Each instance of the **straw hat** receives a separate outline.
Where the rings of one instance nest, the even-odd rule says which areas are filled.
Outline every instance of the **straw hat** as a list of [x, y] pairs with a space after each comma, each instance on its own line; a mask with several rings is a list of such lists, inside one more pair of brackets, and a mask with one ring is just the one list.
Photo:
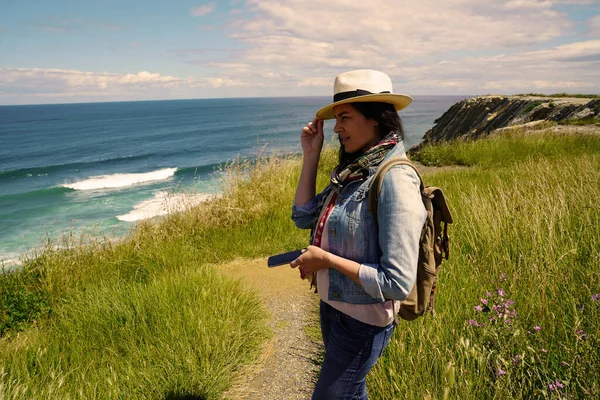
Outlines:
[[333, 108], [337, 105], [356, 102], [378, 102], [389, 103], [395, 106], [396, 110], [398, 111], [408, 106], [412, 101], [411, 96], [400, 94], [393, 94], [391, 80], [389, 76], [381, 72], [373, 70], [355, 70], [347, 72], [341, 74], [335, 78], [333, 103], [326, 106], [317, 111], [316, 116], [321, 119], [331, 119], [335, 118]]

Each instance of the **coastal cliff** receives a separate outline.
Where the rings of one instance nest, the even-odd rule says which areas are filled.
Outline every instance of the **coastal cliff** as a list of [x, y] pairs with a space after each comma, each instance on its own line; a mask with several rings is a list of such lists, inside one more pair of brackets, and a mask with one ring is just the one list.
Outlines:
[[600, 115], [600, 98], [528, 96], [480, 96], [461, 101], [455, 104], [439, 118], [435, 122], [434, 127], [427, 131], [422, 141], [410, 150], [417, 150], [425, 144], [454, 140], [460, 138], [476, 138], [487, 135], [497, 129], [522, 125], [530, 125], [544, 121], [565, 122], [586, 121], [596, 122]]

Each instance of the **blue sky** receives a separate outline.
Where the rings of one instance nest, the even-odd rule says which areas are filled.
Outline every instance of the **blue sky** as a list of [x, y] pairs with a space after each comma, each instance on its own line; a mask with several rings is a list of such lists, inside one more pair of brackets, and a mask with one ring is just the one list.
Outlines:
[[333, 77], [346, 70], [365, 68], [381, 69], [392, 77], [395, 91], [410, 94], [471, 94], [541, 92], [600, 93], [600, 0], [372, 0], [368, 2], [341, 0], [318, 1], [310, 0], [156, 1], [103, 0], [19, 1], [0, 0], [0, 104], [12, 104], [223, 97], [331, 95]]

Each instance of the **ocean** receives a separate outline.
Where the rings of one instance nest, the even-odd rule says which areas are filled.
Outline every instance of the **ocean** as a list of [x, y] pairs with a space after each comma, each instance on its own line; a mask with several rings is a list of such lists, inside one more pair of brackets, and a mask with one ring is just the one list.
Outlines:
[[[328, 97], [304, 97], [300, 98], [257, 98], [180, 100], [12, 106], [0, 106], [0, 266], [18, 264], [23, 255], [66, 233], [117, 236], [125, 234], [140, 220], [162, 215], [175, 209], [183, 193], [196, 193], [191, 201], [201, 200], [219, 192], [217, 167], [238, 157], [251, 158], [259, 153], [272, 152], [300, 153], [299, 135], [302, 127], [312, 119], [316, 110], [330, 101]], [[404, 123], [406, 148], [419, 142], [425, 133], [448, 108], [466, 96], [414, 96], [414, 102], [400, 113]], [[326, 141], [333, 135], [333, 121], [325, 123]]]

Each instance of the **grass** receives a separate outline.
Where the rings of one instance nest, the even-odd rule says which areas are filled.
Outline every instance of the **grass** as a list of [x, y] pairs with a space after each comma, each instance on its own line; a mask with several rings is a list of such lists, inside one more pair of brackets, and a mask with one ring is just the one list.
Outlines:
[[542, 101], [534, 101], [531, 103], [518, 114], [526, 114], [528, 113], [543, 103]]
[[[242, 257], [255, 258], [306, 245], [309, 233], [295, 228], [289, 216], [300, 164], [294, 156], [259, 157], [251, 162], [239, 160], [224, 169], [223, 197], [164, 218], [142, 223], [123, 241], [102, 241], [69, 237], [61, 243], [50, 244], [16, 272], [0, 274], [0, 319], [2, 326], [0, 345], [0, 398], [12, 399], [33, 398], [220, 398], [242, 366], [257, 360], [259, 348], [269, 334], [259, 296], [239, 280], [229, 278], [209, 266]], [[426, 182], [444, 188], [456, 221], [452, 228], [452, 254], [443, 265], [436, 302], [437, 316], [400, 324], [387, 350], [368, 378], [369, 395], [374, 399], [460, 398], [464, 399], [595, 398], [600, 396], [599, 294], [600, 290], [600, 211], [596, 200], [600, 197], [600, 135], [562, 135], [540, 132], [511, 131], [485, 139], [426, 147], [413, 157], [428, 165], [462, 165], [470, 168], [446, 169], [426, 176]], [[328, 147], [320, 167], [318, 186], [323, 188], [335, 163], [335, 152]], [[318, 336], [318, 330], [310, 326], [311, 336]]]
[[531, 93], [526, 93], [522, 94], [518, 94], [514, 96], [533, 97], [537, 97], [560, 98], [584, 98], [595, 99], [600, 98], [600, 95], [596, 94], [579, 94], [559, 93], [551, 94]]
[[596, 153], [600, 152], [600, 142], [597, 135], [555, 134], [536, 133], [516, 128], [505, 132], [489, 140], [463, 140], [437, 146], [426, 146], [411, 158], [427, 165], [441, 166], [454, 165], [477, 167], [484, 169], [491, 168], [500, 168], [528, 161], [533, 162], [537, 160], [557, 160], [562, 157], [575, 154]]
[[475, 167], [426, 176], [429, 183], [445, 188], [456, 223], [451, 230], [453, 244], [451, 258], [443, 266], [436, 301], [437, 315], [412, 323], [402, 322], [384, 356], [368, 379], [371, 397], [377, 399], [413, 399], [434, 398], [488, 399], [573, 398], [597, 398], [600, 394], [600, 342], [599, 338], [600, 306], [597, 295], [600, 291], [600, 211], [597, 201], [600, 195], [600, 136], [551, 136], [539, 134], [532, 136], [504, 136], [471, 143], [459, 143], [427, 149], [429, 159], [458, 161]]
[[253, 352], [263, 333], [261, 307], [255, 295], [240, 289], [239, 284], [226, 282], [211, 270], [196, 270], [189, 265], [187, 271], [158, 277], [149, 284], [123, 283], [90, 287], [85, 291], [73, 293], [63, 305], [57, 308], [52, 318], [25, 336], [2, 345], [3, 364], [0, 373], [4, 378], [0, 388], [0, 397], [5, 398], [155, 398], [192, 395], [198, 398], [217, 398], [232, 379], [233, 366], [252, 360], [255, 356]]
[[219, 399], [241, 367], [257, 358], [262, 344], [269, 336], [265, 311], [256, 292], [251, 291], [237, 279], [228, 278], [206, 266], [225, 262], [240, 257], [259, 257], [307, 245], [306, 233], [296, 229], [289, 218], [295, 182], [299, 174], [299, 165], [293, 157], [260, 158], [251, 162], [240, 160], [226, 167], [223, 184], [223, 196], [211, 202], [165, 218], [142, 223], [123, 241], [99, 240], [67, 236], [59, 243], [48, 243], [45, 249], [28, 260], [20, 270], [0, 274], [0, 320], [2, 328], [0, 342], [0, 399], [43, 398], [176, 398], [188, 396], [210, 399]]
[[563, 120], [558, 123], [561, 125], [591, 125], [600, 124], [600, 118], [596, 117], [590, 117], [582, 119], [577, 119]]

